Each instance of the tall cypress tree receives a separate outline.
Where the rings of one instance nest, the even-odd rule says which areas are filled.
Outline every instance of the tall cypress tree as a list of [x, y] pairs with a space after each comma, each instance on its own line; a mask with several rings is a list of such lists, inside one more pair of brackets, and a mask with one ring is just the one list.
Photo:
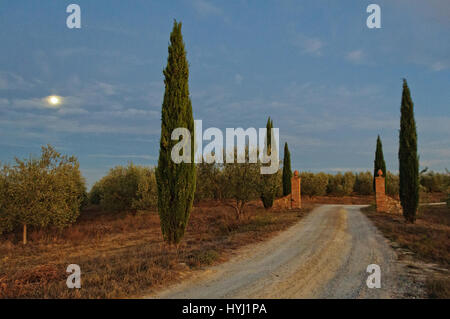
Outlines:
[[[163, 238], [170, 244], [178, 244], [183, 237], [188, 221], [194, 198], [196, 175], [194, 159], [194, 122], [188, 84], [189, 68], [181, 31], [182, 24], [174, 21], [173, 29], [170, 35], [170, 44], [168, 48], [168, 56], [167, 65], [163, 73], [165, 77], [165, 90], [162, 108], [162, 116], [159, 159], [156, 171], [158, 194], [158, 208]], [[182, 162], [177, 164], [172, 161], [171, 156], [172, 147], [181, 140], [171, 140], [172, 131], [177, 128], [187, 128], [191, 136], [191, 163]]]
[[414, 223], [416, 218], [416, 214], [418, 206], [419, 196], [419, 163], [417, 151], [417, 136], [413, 105], [406, 79], [403, 79], [403, 89], [401, 107], [400, 134], [399, 135], [399, 193], [404, 216], [407, 222]]
[[[260, 197], [262, 201], [265, 208], [267, 209], [272, 207], [278, 189], [276, 181], [276, 174], [267, 174], [262, 176], [261, 195]], [[271, 139], [272, 134], [273, 122], [269, 116], [266, 126], [267, 131], [265, 145], [267, 152], [268, 157], [274, 149], [276, 152], [276, 145], [272, 145], [272, 137]]]
[[375, 157], [374, 164], [374, 175], [373, 173], [374, 178], [373, 182], [374, 192], [375, 190], [375, 179], [378, 175], [378, 171], [381, 169], [385, 178], [385, 187], [386, 189], [387, 181], [387, 175], [386, 166], [383, 153], [382, 144], [379, 134], [377, 138]]
[[292, 173], [291, 166], [290, 153], [289, 151], [287, 141], [285, 144], [284, 150], [283, 171], [282, 179], [283, 185], [283, 196], [287, 196], [287, 195], [291, 194], [291, 183]]

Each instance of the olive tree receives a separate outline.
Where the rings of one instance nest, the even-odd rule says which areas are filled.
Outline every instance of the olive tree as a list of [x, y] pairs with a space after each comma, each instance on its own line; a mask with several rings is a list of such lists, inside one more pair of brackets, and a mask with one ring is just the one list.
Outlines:
[[23, 230], [23, 243], [27, 244], [27, 225], [41, 228], [52, 226], [61, 229], [73, 223], [79, 215], [80, 208], [86, 196], [85, 187], [85, 182], [79, 170], [79, 164], [76, 158], [61, 155], [52, 146], [48, 145], [42, 148], [42, 152], [39, 158], [31, 156], [27, 159], [21, 160], [16, 157], [14, 166], [5, 166], [2, 171], [2, 191], [1, 218], [4, 230], [10, 230], [20, 226]]

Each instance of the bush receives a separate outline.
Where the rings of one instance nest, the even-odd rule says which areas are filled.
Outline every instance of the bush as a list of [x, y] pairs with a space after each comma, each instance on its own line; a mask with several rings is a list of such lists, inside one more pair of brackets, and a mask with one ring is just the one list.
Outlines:
[[321, 196], [326, 195], [328, 183], [328, 175], [322, 172], [316, 174], [309, 172], [304, 172], [300, 174], [301, 180], [301, 192], [306, 195], [313, 196]]
[[206, 199], [213, 199], [218, 200], [222, 199], [223, 195], [223, 175], [221, 170], [219, 164], [213, 163], [209, 164], [204, 162], [197, 164], [197, 184], [194, 198], [196, 202]]
[[449, 174], [442, 174], [431, 171], [423, 175], [422, 173], [420, 176], [420, 183], [423, 187], [426, 192], [444, 192], [450, 185], [450, 178]]
[[369, 195], [373, 194], [373, 176], [371, 172], [362, 172], [357, 174], [356, 173], [356, 177], [354, 187], [354, 191], [357, 193], [361, 195]]
[[392, 173], [388, 171], [387, 174], [386, 190], [386, 194], [392, 196], [398, 196], [399, 192], [399, 176]]
[[260, 174], [260, 163], [249, 163], [247, 161], [244, 163], [223, 163], [223, 193], [225, 201], [229, 199], [233, 201], [231, 205], [235, 210], [237, 219], [239, 219], [245, 214], [245, 208], [249, 201], [258, 199], [260, 195], [260, 183], [261, 179]]
[[144, 210], [156, 208], [157, 203], [157, 197], [155, 173], [154, 169], [135, 165], [131, 163], [126, 167], [120, 166], [111, 169], [108, 174], [99, 181], [93, 186], [89, 195], [90, 202], [93, 204], [99, 204], [103, 210], [112, 211], [137, 210]]
[[43, 228], [51, 226], [61, 229], [73, 223], [79, 215], [80, 209], [86, 200], [85, 182], [80, 172], [78, 162], [75, 157], [63, 156], [48, 145], [42, 148], [42, 152], [40, 158], [32, 157], [24, 160], [16, 159], [16, 164], [12, 166], [5, 165], [1, 170], [0, 185], [0, 233], [12, 230], [22, 226], [24, 231], [24, 243], [26, 243], [27, 226]]
[[353, 191], [354, 186], [356, 178], [352, 172], [347, 172], [344, 174], [339, 173], [335, 175], [329, 175], [329, 180], [327, 188], [327, 193], [331, 195], [342, 196], [346, 195], [350, 195]]

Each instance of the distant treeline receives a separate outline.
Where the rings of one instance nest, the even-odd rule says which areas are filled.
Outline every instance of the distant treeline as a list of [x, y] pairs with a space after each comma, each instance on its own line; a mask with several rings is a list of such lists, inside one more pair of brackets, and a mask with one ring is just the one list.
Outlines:
[[[131, 163], [126, 166], [118, 166], [110, 170], [107, 175], [94, 184], [90, 192], [86, 192], [85, 182], [79, 169], [77, 158], [64, 156], [55, 151], [51, 146], [42, 147], [42, 155], [38, 158], [31, 157], [24, 160], [16, 159], [15, 165], [3, 165], [0, 172], [0, 234], [28, 225], [37, 228], [53, 227], [62, 228], [75, 222], [83, 208], [88, 205], [97, 205], [103, 210], [113, 212], [132, 210], [157, 210], [157, 188], [154, 168], [135, 165]], [[245, 206], [249, 201], [260, 199], [262, 193], [269, 188], [278, 197], [282, 197], [282, 172], [281, 168], [271, 179], [264, 178], [260, 173], [260, 163], [254, 164], [245, 163], [213, 164], [202, 163], [197, 165], [197, 179], [195, 197], [196, 202], [207, 199], [221, 200], [235, 208], [238, 216], [244, 213]], [[301, 172], [301, 195], [314, 196], [321, 196], [369, 195], [373, 194], [373, 174], [369, 172], [352, 173], [348, 172], [336, 174]], [[422, 192], [450, 192], [450, 174], [430, 171], [420, 174], [420, 187]], [[386, 191], [388, 195], [397, 196], [399, 189], [399, 176], [387, 171]]]

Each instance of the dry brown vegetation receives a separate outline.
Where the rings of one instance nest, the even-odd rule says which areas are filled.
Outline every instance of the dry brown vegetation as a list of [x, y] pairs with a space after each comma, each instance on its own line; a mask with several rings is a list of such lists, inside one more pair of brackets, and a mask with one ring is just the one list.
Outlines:
[[[364, 209], [367, 215], [384, 235], [386, 237], [395, 242], [401, 247], [413, 252], [416, 258], [423, 261], [435, 263], [444, 268], [449, 270], [450, 262], [450, 209], [445, 205], [437, 206], [420, 206], [417, 219], [415, 224], [406, 223], [402, 215], [381, 213], [376, 213], [374, 205]], [[439, 298], [450, 298], [450, 278], [439, 276], [437, 277], [429, 278], [427, 282], [427, 288], [430, 297]]]
[[[158, 216], [156, 212], [109, 214], [96, 210], [84, 211], [78, 222], [63, 232], [53, 231], [31, 231], [29, 245], [23, 246], [17, 240], [18, 234], [3, 235], [0, 245], [0, 298], [115, 298], [137, 296], [144, 292], [148, 292], [179, 280], [197, 268], [226, 260], [230, 253], [241, 246], [263, 240], [295, 223], [311, 209], [312, 205], [306, 205], [305, 209], [294, 211], [267, 211], [257, 206], [251, 206], [243, 219], [237, 220], [232, 209], [214, 202], [201, 203], [193, 210], [186, 235], [178, 249], [169, 247], [163, 243]], [[68, 289], [66, 285], [67, 274], [65, 270], [69, 264], [80, 264], [82, 275], [82, 289]]]
[[307, 196], [302, 196], [302, 201], [305, 203], [328, 204], [356, 205], [367, 205], [372, 204], [376, 201], [373, 195], [353, 195], [351, 196], [311, 196], [313, 197]]

